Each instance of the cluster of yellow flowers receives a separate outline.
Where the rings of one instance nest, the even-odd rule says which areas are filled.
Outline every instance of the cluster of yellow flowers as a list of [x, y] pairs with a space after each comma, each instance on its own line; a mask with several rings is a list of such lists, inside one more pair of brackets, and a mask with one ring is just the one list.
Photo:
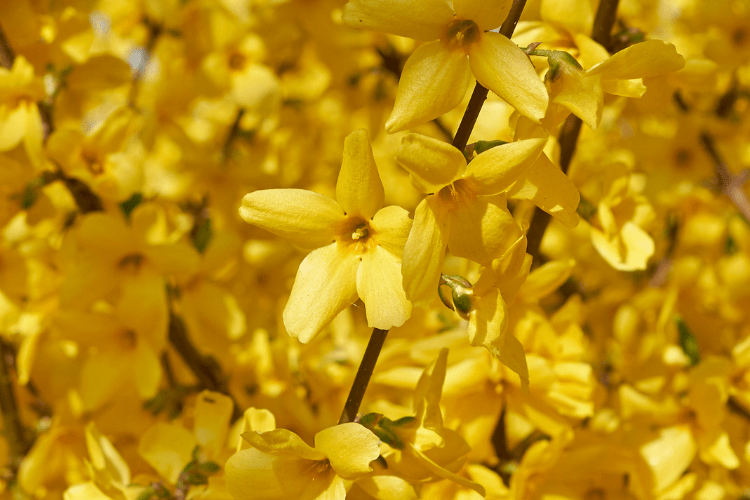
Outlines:
[[344, 500], [598, 500], [602, 499], [713, 500], [750, 498], [750, 202], [745, 184], [750, 174], [750, 0], [0, 0], [0, 497], [21, 500]]

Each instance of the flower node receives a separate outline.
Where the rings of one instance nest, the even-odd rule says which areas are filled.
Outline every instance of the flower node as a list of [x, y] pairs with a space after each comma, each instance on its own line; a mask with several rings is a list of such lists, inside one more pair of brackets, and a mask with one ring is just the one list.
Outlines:
[[456, 20], [447, 27], [445, 41], [451, 49], [465, 47], [479, 40], [481, 32], [478, 26], [472, 20]]

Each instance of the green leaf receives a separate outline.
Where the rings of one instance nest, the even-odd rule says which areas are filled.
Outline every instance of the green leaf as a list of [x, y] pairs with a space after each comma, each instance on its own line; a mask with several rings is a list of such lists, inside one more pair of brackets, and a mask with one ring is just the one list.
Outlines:
[[683, 351], [690, 360], [691, 366], [697, 365], [700, 361], [700, 357], [698, 345], [695, 337], [686, 324], [679, 316], [675, 317], [675, 321], [679, 334], [679, 342]]
[[134, 193], [129, 199], [121, 203], [120, 207], [124, 214], [127, 219], [129, 219], [130, 215], [135, 208], [143, 201], [143, 197], [141, 193]]
[[199, 252], [203, 253], [207, 247], [212, 237], [212, 230], [211, 219], [207, 218], [202, 221], [194, 230], [193, 241], [194, 245]]

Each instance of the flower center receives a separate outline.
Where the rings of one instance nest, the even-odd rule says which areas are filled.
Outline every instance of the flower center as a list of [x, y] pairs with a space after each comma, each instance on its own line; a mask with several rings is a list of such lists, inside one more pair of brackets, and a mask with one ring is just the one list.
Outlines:
[[450, 49], [453, 49], [465, 47], [475, 42], [479, 41], [481, 32], [478, 26], [472, 20], [460, 20], [458, 19], [449, 24], [446, 33], [445, 40]]
[[462, 204], [468, 204], [476, 199], [476, 195], [471, 188], [469, 183], [463, 179], [459, 179], [451, 184], [442, 188], [438, 194], [440, 201], [447, 207], [448, 211], [454, 211]]
[[340, 236], [338, 240], [340, 244], [344, 245], [351, 251], [357, 254], [361, 254], [366, 253], [373, 244], [372, 237], [374, 233], [368, 222], [364, 219], [357, 216], [346, 218], [339, 232]]

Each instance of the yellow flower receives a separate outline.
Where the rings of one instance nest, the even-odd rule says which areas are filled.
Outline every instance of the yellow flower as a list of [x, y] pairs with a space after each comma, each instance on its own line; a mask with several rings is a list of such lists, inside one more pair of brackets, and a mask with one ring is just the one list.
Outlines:
[[488, 31], [500, 27], [510, 8], [512, 0], [454, 0], [453, 7], [445, 0], [423, 0], [406, 2], [393, 0], [351, 0], [343, 9], [343, 20], [349, 26], [371, 29], [414, 39], [428, 41], [414, 52], [404, 66], [393, 112], [386, 125], [386, 130], [392, 133], [429, 121], [456, 107], [463, 98], [473, 75], [479, 83], [493, 91], [524, 115], [538, 122], [544, 117], [548, 99], [546, 91], [528, 58], [515, 44], [499, 33]]
[[377, 436], [358, 423], [345, 423], [318, 432], [315, 436], [315, 446], [311, 447], [297, 435], [285, 429], [277, 429], [261, 433], [255, 432], [245, 432], [241, 436], [254, 447], [241, 450], [227, 460], [225, 467], [226, 483], [228, 489], [236, 500], [285, 500], [294, 498], [342, 500], [346, 497], [345, 480], [351, 480], [373, 471], [369, 464], [380, 455]]
[[467, 258], [487, 266], [521, 236], [521, 230], [508, 212], [504, 195], [492, 196], [507, 190], [537, 158], [546, 142], [545, 138], [534, 138], [497, 146], [477, 156], [468, 165], [463, 155], [451, 145], [417, 134], [409, 134], [403, 139], [398, 155], [399, 163], [410, 172], [412, 183], [422, 192], [433, 193], [422, 201], [416, 209], [413, 227], [404, 250], [404, 286], [408, 297], [416, 304], [427, 304], [433, 299], [437, 289], [446, 245], [454, 255]]
[[368, 324], [372, 328], [389, 329], [403, 324], [410, 315], [411, 306], [402, 288], [401, 256], [411, 225], [407, 211], [397, 206], [383, 207], [384, 192], [366, 130], [358, 130], [347, 136], [344, 147], [344, 157], [336, 188], [337, 201], [313, 192], [295, 189], [264, 190], [248, 194], [243, 199], [240, 215], [245, 221], [287, 238], [302, 248], [317, 248], [301, 262], [283, 317], [288, 333], [306, 344], [340, 312], [359, 298], [365, 302]]

